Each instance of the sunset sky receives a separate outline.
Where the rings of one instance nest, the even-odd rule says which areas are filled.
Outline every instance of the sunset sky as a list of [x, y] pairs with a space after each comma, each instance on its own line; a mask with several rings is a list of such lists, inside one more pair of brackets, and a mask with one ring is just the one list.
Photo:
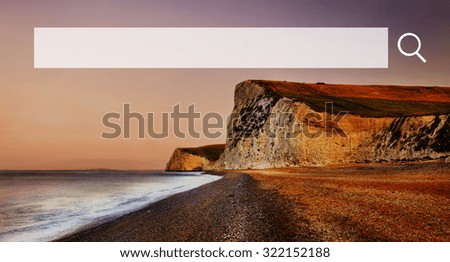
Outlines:
[[[252, 0], [202, 1], [198, 0], [156, 1], [134, 0], [124, 1], [99, 1], [1, 0], [0, 5], [0, 64], [0, 169], [76, 169], [99, 168], [136, 169], [163, 169], [174, 148], [197, 146], [215, 143], [224, 143], [224, 136], [216, 139], [175, 138], [170, 127], [170, 137], [165, 139], [137, 138], [135, 128], [131, 139], [101, 139], [101, 132], [109, 130], [102, 125], [102, 116], [110, 111], [122, 112], [123, 103], [130, 103], [132, 111], [143, 113], [154, 112], [158, 121], [161, 112], [170, 112], [177, 103], [184, 112], [192, 103], [200, 113], [217, 112], [225, 116], [232, 110], [234, 86], [245, 79], [263, 79], [292, 81], [361, 84], [386, 84], [440, 86], [450, 86], [450, 25], [449, 21], [450, 1], [446, 0], [437, 1], [409, 0], [398, 1], [386, 0], [308, 0], [256, 1]], [[261, 70], [239, 69], [165, 70], [143, 69], [33, 69], [33, 31], [34, 27], [389, 27], [389, 69], [338, 70], [334, 69]], [[396, 47], [397, 39], [405, 32], [413, 32], [420, 36], [422, 43], [421, 53], [429, 60], [425, 65], [418, 58], [401, 56]], [[406, 49], [414, 51], [414, 42], [409, 41]], [[197, 130], [202, 127], [198, 121]]]

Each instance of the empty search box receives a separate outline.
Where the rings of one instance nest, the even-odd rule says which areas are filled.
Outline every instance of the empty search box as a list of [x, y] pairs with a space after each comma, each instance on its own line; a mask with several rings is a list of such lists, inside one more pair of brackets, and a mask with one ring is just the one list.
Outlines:
[[34, 28], [34, 68], [40, 68], [388, 68], [388, 28]]

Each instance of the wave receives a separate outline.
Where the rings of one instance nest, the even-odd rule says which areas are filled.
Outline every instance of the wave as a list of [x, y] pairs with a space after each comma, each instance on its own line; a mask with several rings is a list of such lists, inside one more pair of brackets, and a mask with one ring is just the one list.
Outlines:
[[170, 174], [161, 172], [125, 172], [109, 174], [105, 172], [98, 174], [81, 175], [77, 172], [70, 175], [46, 174], [34, 176], [32, 180], [27, 177], [11, 177], [8, 185], [14, 184], [14, 192], [0, 185], [2, 190], [0, 208], [0, 241], [49, 241], [71, 233], [91, 224], [113, 219], [142, 208], [149, 204], [178, 193], [186, 191], [216, 180], [221, 177], [195, 172], [170, 172]]

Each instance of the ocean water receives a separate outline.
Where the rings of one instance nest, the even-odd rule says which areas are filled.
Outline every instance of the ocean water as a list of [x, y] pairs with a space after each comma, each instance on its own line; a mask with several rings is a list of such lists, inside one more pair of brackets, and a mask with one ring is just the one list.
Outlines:
[[191, 189], [216, 180], [221, 177], [195, 172], [176, 172], [150, 171], [146, 172], [110, 171], [29, 171], [2, 171], [0, 175], [0, 241], [48, 241], [75, 231], [80, 228], [90, 224], [111, 219], [138, 209], [171, 195]]

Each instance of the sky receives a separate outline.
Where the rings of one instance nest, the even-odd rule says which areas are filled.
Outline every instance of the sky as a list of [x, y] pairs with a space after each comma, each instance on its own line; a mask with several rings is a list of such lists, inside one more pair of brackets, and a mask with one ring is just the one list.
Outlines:
[[[101, 139], [102, 131], [110, 131], [102, 125], [102, 116], [109, 112], [123, 112], [123, 103], [130, 104], [132, 111], [143, 113], [153, 112], [158, 123], [162, 112], [170, 112], [177, 103], [184, 112], [191, 103], [203, 115], [209, 112], [217, 112], [225, 117], [232, 110], [234, 86], [245, 79], [264, 79], [303, 82], [316, 82], [358, 84], [385, 84], [439, 86], [450, 86], [450, 22], [448, 16], [450, 1], [392, 0], [290, 0], [266, 1], [233, 0], [221, 1], [179, 0], [152, 1], [148, 0], [98, 1], [0, 0], [0, 148], [0, 169], [79, 169], [102, 168], [127, 169], [163, 169], [175, 147], [192, 147], [226, 142], [224, 136], [217, 138], [176, 138], [170, 128], [169, 137], [164, 139], [138, 138], [136, 124], [132, 125], [132, 135], [130, 139]], [[265, 69], [203, 69], [199, 70], [165, 69], [33, 69], [33, 31], [34, 27], [389, 27], [389, 69]], [[421, 53], [428, 61], [425, 65], [418, 58], [401, 56], [396, 47], [397, 39], [405, 32], [415, 32], [423, 40]], [[414, 51], [415, 43], [409, 39], [405, 43], [405, 50]], [[197, 122], [196, 128], [201, 130], [201, 122]]]

